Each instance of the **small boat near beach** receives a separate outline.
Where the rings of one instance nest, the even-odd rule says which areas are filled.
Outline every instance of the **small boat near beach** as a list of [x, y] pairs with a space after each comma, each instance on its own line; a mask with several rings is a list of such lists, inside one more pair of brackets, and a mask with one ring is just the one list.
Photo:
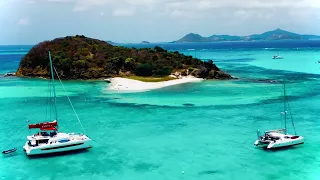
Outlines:
[[11, 76], [15, 76], [17, 74], [13, 72], [14, 73], [7, 73], [3, 76], [6, 77]]
[[11, 149], [3, 151], [2, 150], [2, 154], [9, 154], [15, 152], [16, 152], [17, 149], [15, 148]]
[[111, 83], [111, 78], [107, 78], [103, 80], [106, 82], [107, 83]]
[[259, 129], [257, 132], [258, 139], [255, 141], [254, 145], [260, 147], [262, 147], [268, 149], [274, 149], [284, 147], [292, 146], [302, 144], [304, 143], [304, 137], [296, 135], [294, 124], [291, 113], [290, 114], [292, 124], [294, 132], [294, 134], [288, 134], [287, 131], [287, 116], [288, 112], [287, 109], [288, 109], [290, 113], [290, 107], [287, 101], [286, 96], [285, 83], [283, 83], [284, 85], [284, 112], [280, 113], [284, 115], [284, 126], [286, 126], [282, 129], [273, 130], [269, 130], [264, 132], [264, 135], [261, 135]]

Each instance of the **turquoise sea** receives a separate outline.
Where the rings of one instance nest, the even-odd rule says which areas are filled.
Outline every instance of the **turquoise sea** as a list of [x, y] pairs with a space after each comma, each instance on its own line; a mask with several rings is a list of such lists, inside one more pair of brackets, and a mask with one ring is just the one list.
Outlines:
[[[26, 140], [26, 136], [36, 132], [27, 128], [28, 120], [32, 123], [50, 120], [51, 115], [47, 107], [48, 87], [48, 80], [13, 77], [3, 77], [4, 73], [16, 70], [22, 57], [33, 46], [0, 46], [0, 143], [1, 151], [13, 148], [19, 148], [15, 154], [0, 157], [0, 179], [81, 180], [79, 179], [109, 180], [231, 180], [317, 180], [320, 176], [320, 62], [320, 41], [282, 41], [278, 42], [254, 42], [187, 44], [157, 44], [169, 50], [182, 52], [205, 60], [212, 59], [222, 69], [241, 79], [226, 81], [209, 80], [201, 82], [174, 86], [147, 92], [133, 93], [120, 93], [108, 91], [106, 82], [92, 81], [65, 81], [64, 84], [87, 133], [94, 141], [94, 147], [87, 151], [35, 158], [26, 157], [22, 148]], [[283, 118], [280, 113], [283, 107], [283, 91], [281, 80], [286, 77], [288, 95], [297, 133], [305, 137], [305, 144], [277, 151], [267, 151], [256, 148], [253, 144], [256, 139], [257, 128], [261, 131], [284, 127]], [[61, 132], [82, 132], [76, 118], [61, 86], [57, 83], [59, 127]], [[150, 47], [155, 44], [130, 44], [123, 46]], [[271, 59], [274, 54], [281, 55], [285, 59]], [[288, 124], [289, 132], [293, 128]], [[275, 81], [262, 81], [267, 79]]]

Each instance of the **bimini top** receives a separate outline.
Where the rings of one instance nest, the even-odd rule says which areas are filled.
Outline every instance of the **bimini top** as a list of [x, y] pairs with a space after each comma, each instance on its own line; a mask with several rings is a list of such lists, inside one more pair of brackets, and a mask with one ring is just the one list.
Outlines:
[[266, 133], [275, 133], [286, 132], [286, 129], [278, 129], [276, 130], [270, 130], [264, 132]]
[[51, 122], [46, 122], [35, 124], [29, 124], [28, 127], [30, 129], [39, 128], [41, 130], [56, 130], [56, 126], [58, 125], [56, 120], [55, 120]]

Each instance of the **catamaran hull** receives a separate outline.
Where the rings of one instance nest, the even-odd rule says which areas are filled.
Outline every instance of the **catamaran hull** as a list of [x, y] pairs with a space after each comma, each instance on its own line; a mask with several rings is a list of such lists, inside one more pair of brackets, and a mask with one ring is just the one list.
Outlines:
[[262, 147], [266, 147], [270, 144], [269, 143], [265, 143], [258, 140], [256, 140], [254, 144], [256, 146], [261, 147], [264, 148]]
[[267, 147], [267, 149], [274, 149], [279, 148], [292, 146], [302, 144], [304, 143], [304, 138], [300, 137], [300, 138], [294, 140], [284, 141], [279, 141], [278, 143], [278, 141], [274, 143], [270, 143]]
[[286, 147], [293, 146], [301, 144], [305, 143], [304, 142], [304, 138], [300, 136], [300, 137], [296, 139], [280, 140], [279, 140], [275, 142], [268, 142], [270, 143], [264, 142], [259, 141], [261, 140], [256, 140], [254, 144], [256, 146], [263, 148], [270, 149], [274, 149]]
[[84, 141], [72, 142], [62, 143], [58, 145], [57, 144], [44, 146], [38, 147], [30, 147], [27, 142], [24, 147], [23, 147], [26, 153], [26, 155], [30, 156], [31, 155], [39, 155], [44, 154], [57, 153], [62, 152], [79, 150], [83, 149], [87, 149], [92, 147], [91, 142], [91, 140], [86, 140]]

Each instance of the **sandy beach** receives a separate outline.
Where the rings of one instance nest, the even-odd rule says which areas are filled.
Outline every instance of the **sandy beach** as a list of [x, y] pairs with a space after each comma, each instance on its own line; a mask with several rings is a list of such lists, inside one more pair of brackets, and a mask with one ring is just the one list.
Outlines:
[[113, 78], [110, 79], [111, 83], [110, 84], [107, 88], [110, 90], [123, 91], [146, 91], [154, 89], [157, 89], [170, 86], [187, 83], [198, 82], [202, 81], [204, 79], [198, 78], [196, 78], [192, 76], [188, 76], [177, 79], [167, 81], [159, 82], [143, 82], [141, 81], [124, 78], [119, 77]]

